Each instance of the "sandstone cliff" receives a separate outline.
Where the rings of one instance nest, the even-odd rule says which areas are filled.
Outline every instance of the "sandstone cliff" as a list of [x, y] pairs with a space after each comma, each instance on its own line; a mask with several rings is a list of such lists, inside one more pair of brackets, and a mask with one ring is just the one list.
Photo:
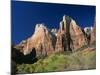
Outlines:
[[81, 46], [87, 45], [87, 38], [86, 37], [79, 26], [76, 24], [75, 20], [74, 20], [70, 17], [65, 15], [64, 14], [63, 19], [60, 23], [60, 28], [58, 33], [57, 34], [57, 38], [56, 49], [55, 50], [59, 49], [58, 50], [58, 52], [61, 48], [61, 50], [66, 51], [71, 51], [78, 50], [76, 49], [83, 47]]
[[22, 51], [24, 54], [25, 55], [29, 54], [32, 50], [34, 48], [36, 51], [36, 55], [39, 56], [45, 56], [51, 54], [53, 51], [54, 53], [54, 46], [55, 42], [54, 44], [55, 40], [55, 36], [52, 34], [51, 33], [43, 24], [37, 24], [35, 28], [35, 31], [32, 36], [25, 41], [23, 41], [23, 44], [21, 42], [20, 46], [22, 47], [23, 46]]
[[60, 21], [59, 25], [59, 29], [51, 29], [51, 30], [47, 28], [44, 24], [36, 24], [35, 29], [35, 30], [32, 36], [25, 40], [24, 40], [19, 44], [15, 46], [18, 49], [25, 55], [29, 54], [33, 51], [31, 50], [35, 50], [36, 51], [36, 55], [37, 57], [46, 56], [56, 52], [58, 52], [71, 51], [71, 52], [75, 51], [80, 48], [84, 46], [88, 45], [88, 44], [91, 39], [91, 42], [95, 41], [95, 27], [96, 29], [95, 24], [92, 32], [90, 30], [89, 35], [91, 35], [90, 38], [90, 40], [88, 40], [88, 37], [84, 34], [84, 32], [87, 33], [87, 34], [89, 33], [85, 32], [85, 29], [83, 33], [83, 31], [79, 25], [77, 25], [77, 24], [71, 17], [64, 15], [62, 19], [62, 21]]

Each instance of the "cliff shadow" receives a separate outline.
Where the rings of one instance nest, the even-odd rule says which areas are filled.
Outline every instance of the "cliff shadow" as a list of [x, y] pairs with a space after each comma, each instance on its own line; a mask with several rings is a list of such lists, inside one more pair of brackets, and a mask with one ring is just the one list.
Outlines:
[[19, 52], [21, 51], [13, 47], [11, 47], [11, 74], [14, 75], [16, 74], [17, 68], [17, 64], [32, 64], [36, 62], [37, 62], [38, 59], [36, 57], [36, 52], [35, 48], [33, 48], [31, 53], [27, 55], [25, 55], [21, 52]]

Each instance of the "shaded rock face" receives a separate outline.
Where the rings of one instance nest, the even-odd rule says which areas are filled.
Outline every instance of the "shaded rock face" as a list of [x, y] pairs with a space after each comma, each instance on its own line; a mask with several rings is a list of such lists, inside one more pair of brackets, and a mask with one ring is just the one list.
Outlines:
[[93, 27], [85, 27], [84, 30], [85, 36], [87, 37], [88, 45], [90, 44], [91, 34], [92, 29], [93, 31]]
[[30, 54], [25, 55], [21, 52], [20, 51], [19, 49], [15, 48], [12, 46], [11, 51], [12, 56], [11, 54], [12, 63], [14, 63], [15, 62], [20, 64], [23, 63], [32, 63], [36, 61], [37, 60], [36, 57], [36, 52], [34, 48], [32, 50], [30, 53]]
[[96, 21], [95, 21], [93, 29], [91, 32], [90, 44], [96, 43]]
[[17, 64], [24, 64], [22, 63], [27, 64], [31, 64], [35, 63], [38, 59], [36, 57], [36, 53], [35, 49], [31, 49], [33, 50], [29, 53], [31, 54], [24, 55], [18, 47], [15, 48], [13, 45], [11, 48], [11, 74], [14, 75], [16, 74], [17, 68]]
[[64, 33], [63, 35], [60, 30], [59, 30], [57, 34], [57, 39], [56, 43], [55, 52], [63, 52], [64, 50], [63, 41], [63, 37]]
[[66, 51], [70, 51], [71, 50], [70, 45], [70, 37], [69, 30], [69, 26], [71, 19], [69, 16], [65, 16], [64, 14], [63, 19], [60, 23], [60, 27], [58, 32], [57, 35], [57, 39], [56, 46], [55, 50], [58, 52], [59, 51], [63, 51], [61, 52]]
[[93, 27], [86, 27], [85, 26], [84, 31], [88, 36], [90, 35], [92, 30], [93, 30]]
[[56, 36], [58, 31], [57, 29], [53, 29], [52, 28], [51, 33]]

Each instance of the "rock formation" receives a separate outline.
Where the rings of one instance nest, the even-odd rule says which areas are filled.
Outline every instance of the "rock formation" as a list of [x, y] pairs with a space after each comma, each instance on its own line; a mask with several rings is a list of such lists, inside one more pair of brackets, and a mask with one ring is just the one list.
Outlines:
[[64, 50], [63, 41], [63, 37], [64, 33], [63, 35], [60, 30], [57, 32], [57, 37], [56, 35], [57, 39], [55, 48], [55, 52], [63, 52]]
[[85, 27], [84, 30], [85, 36], [87, 37], [88, 45], [90, 44], [91, 34], [91, 33], [93, 29], [93, 27]]
[[63, 19], [60, 23], [60, 29], [58, 33], [57, 34], [57, 38], [56, 49], [54, 50], [59, 49], [61, 52], [60, 48], [61, 49], [64, 51], [69, 51], [76, 50], [81, 47], [85, 45], [87, 45], [87, 39], [84, 35], [84, 34], [81, 29], [71, 17], [65, 15], [64, 14]]
[[72, 19], [70, 25], [70, 34], [71, 42], [71, 46], [73, 46], [72, 49], [74, 50], [78, 50], [76, 49], [83, 47], [81, 46], [87, 45], [87, 39], [82, 31], [82, 29], [76, 24], [75, 20]]
[[57, 29], [51, 29], [51, 33], [56, 36], [58, 31]]
[[84, 31], [87, 35], [90, 35], [92, 30], [93, 30], [93, 27], [86, 27], [85, 26]]
[[69, 29], [70, 21], [70, 17], [65, 15], [64, 14], [63, 19], [60, 23], [60, 27], [58, 32], [57, 35], [57, 40], [55, 49], [57, 52], [60, 51], [69, 51], [70, 49], [70, 38]]
[[91, 32], [90, 44], [96, 43], [96, 21], [95, 19], [93, 30]]
[[[88, 40], [87, 36], [85, 36], [84, 32], [82, 30], [71, 17], [64, 15], [62, 21], [61, 20], [59, 29], [50, 29], [52, 30], [47, 29], [47, 27], [43, 25], [45, 24], [36, 24], [35, 31], [32, 36], [28, 38], [28, 39], [21, 42], [20, 44], [16, 45], [16, 48], [20, 50], [20, 52], [21, 52], [25, 55], [30, 54], [34, 48], [35, 52], [36, 50], [36, 57], [46, 56], [56, 52], [72, 51], [75, 51], [83, 46], [88, 45]], [[92, 43], [95, 39], [95, 26], [91, 34], [91, 41]], [[90, 35], [90, 31], [89, 33], [85, 30], [87, 29], [84, 30], [87, 35], [89, 34]]]
[[54, 41], [55, 36], [52, 35], [46, 27], [42, 24], [37, 24], [35, 28], [35, 31], [33, 35], [25, 41], [24, 40], [24, 44], [20, 43], [22, 44], [19, 46], [23, 47], [22, 50], [22, 51], [24, 54], [25, 55], [29, 54], [32, 50], [34, 48], [36, 51], [36, 55], [39, 56], [45, 56], [51, 54], [54, 50], [54, 43], [55, 39]]

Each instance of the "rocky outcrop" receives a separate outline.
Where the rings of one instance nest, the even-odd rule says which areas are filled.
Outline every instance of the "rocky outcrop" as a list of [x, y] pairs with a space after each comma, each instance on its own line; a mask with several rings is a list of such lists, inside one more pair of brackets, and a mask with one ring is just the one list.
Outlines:
[[85, 27], [84, 30], [84, 35], [87, 37], [88, 45], [90, 45], [91, 33], [93, 29], [93, 27]]
[[72, 19], [70, 25], [70, 31], [71, 45], [71, 49], [74, 50], [78, 50], [76, 49], [83, 47], [81, 46], [87, 45], [87, 39], [82, 31], [82, 29], [76, 24], [75, 20]]
[[90, 44], [96, 43], [96, 21], [95, 19], [93, 30], [91, 32]]
[[63, 35], [65, 34], [62, 34], [60, 30], [59, 30], [56, 37], [57, 37], [56, 45], [55, 50], [55, 52], [64, 52], [63, 39]]
[[93, 30], [91, 32], [90, 44], [97, 42], [96, 41], [96, 25], [94, 25]]
[[35, 28], [35, 31], [33, 35], [25, 41], [23, 41], [20, 45], [21, 48], [22, 46], [22, 51], [24, 54], [25, 55], [29, 54], [32, 50], [34, 48], [36, 51], [36, 56], [45, 56], [50, 54], [54, 52], [54, 48], [55, 44], [54, 46], [55, 42], [54, 44], [55, 40], [55, 36], [50, 33], [52, 32], [48, 32], [50, 31], [42, 24], [37, 24]]
[[13, 45], [11, 48], [11, 52], [12, 56], [11, 54], [12, 63], [14, 63], [15, 62], [20, 64], [25, 63], [32, 63], [37, 61], [36, 54], [36, 52], [34, 48], [32, 50], [29, 54], [25, 55], [24, 56], [23, 51], [22, 53], [20, 48], [19, 50], [17, 45], [16, 49]]
[[57, 34], [57, 40], [55, 49], [58, 53], [59, 50], [60, 52], [63, 51], [70, 51], [71, 50], [70, 47], [70, 36], [69, 31], [70, 17], [65, 15], [64, 14], [63, 19], [60, 23], [60, 26], [59, 30]]
[[93, 30], [93, 27], [86, 27], [85, 26], [84, 31], [88, 36], [90, 35], [92, 30]]
[[76, 23], [75, 20], [74, 20], [70, 17], [65, 15], [64, 14], [63, 19], [60, 23], [60, 29], [58, 33], [57, 32], [57, 36], [56, 49], [54, 49], [60, 51], [58, 50], [62, 51], [60, 50], [65, 51], [72, 51], [76, 50], [81, 47], [85, 45], [87, 45], [87, 39], [81, 29]]
[[51, 29], [51, 33], [56, 36], [57, 36], [58, 29], [57, 31], [56, 27], [55, 29]]
[[[36, 57], [46, 56], [56, 52], [73, 51], [71, 52], [75, 51], [83, 46], [88, 45], [88, 39], [86, 35], [84, 35], [86, 34], [89, 35], [91, 34], [91, 42], [95, 40], [95, 26], [94, 28], [92, 32], [93, 33], [90, 33], [91, 31], [88, 32], [88, 30], [87, 32], [88, 28], [85, 28], [83, 32], [83, 31], [71, 17], [64, 15], [62, 21], [60, 21], [60, 25], [59, 29], [50, 29], [52, 30], [47, 29], [47, 27], [43, 25], [45, 24], [36, 24], [35, 31], [32, 36], [28, 38], [29, 39], [23, 41], [18, 45], [15, 47], [18, 49], [25, 55], [29, 54], [33, 51], [31, 50], [35, 50], [36, 54]], [[84, 31], [86, 33], [84, 34]]]

